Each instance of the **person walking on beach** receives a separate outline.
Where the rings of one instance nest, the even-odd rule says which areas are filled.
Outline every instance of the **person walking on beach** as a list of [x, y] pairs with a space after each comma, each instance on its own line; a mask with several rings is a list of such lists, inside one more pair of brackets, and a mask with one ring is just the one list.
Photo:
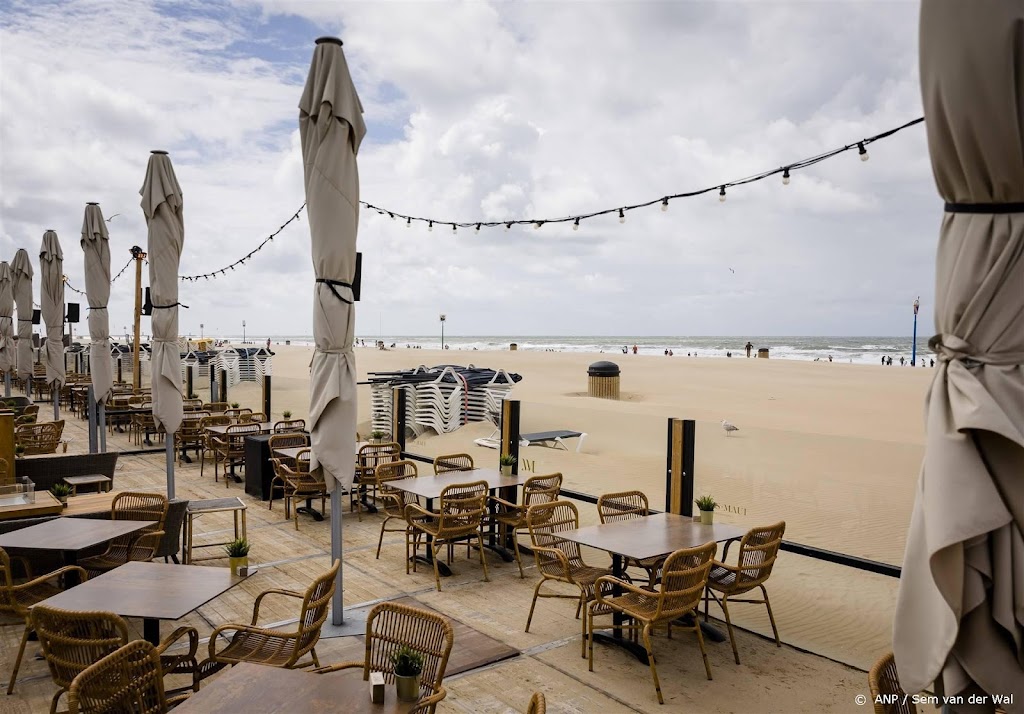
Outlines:
[[905, 358], [901, 356], [900, 358], [900, 362], [901, 366], [905, 366]]
[[638, 347], [635, 343], [632, 348], [634, 356], [635, 355], [638, 353]]
[[753, 348], [753, 344], [748, 340], [748, 341], [745, 346], [746, 353], [746, 357], [749, 358], [751, 357], [751, 352]]
[[884, 367], [886, 363], [886, 357], [883, 355], [881, 359], [881, 363]]

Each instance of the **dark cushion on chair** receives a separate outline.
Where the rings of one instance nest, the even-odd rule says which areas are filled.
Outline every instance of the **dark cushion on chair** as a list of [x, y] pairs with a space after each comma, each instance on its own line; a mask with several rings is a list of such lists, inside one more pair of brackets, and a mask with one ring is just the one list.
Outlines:
[[181, 550], [181, 529], [189, 501], [185, 499], [174, 499], [168, 503], [168, 510], [165, 518], [164, 529], [164, 535], [154, 557], [162, 557], [177, 556]]

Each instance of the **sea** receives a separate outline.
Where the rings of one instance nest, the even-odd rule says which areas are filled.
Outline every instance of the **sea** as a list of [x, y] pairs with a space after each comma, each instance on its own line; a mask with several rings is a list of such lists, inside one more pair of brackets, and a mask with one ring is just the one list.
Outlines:
[[[631, 355], [635, 344], [639, 355], [664, 355], [670, 349], [675, 357], [720, 358], [743, 357], [745, 343], [752, 342], [754, 355], [760, 349], [768, 349], [770, 358], [809, 361], [828, 361], [829, 357], [838, 362], [881, 365], [882, 356], [891, 356], [896, 366], [902, 356], [908, 364], [912, 354], [910, 337], [876, 336], [838, 337], [834, 336], [560, 336], [444, 336], [450, 352], [507, 350], [513, 342], [520, 351], [540, 351], [621, 354], [626, 347]], [[399, 336], [357, 335], [357, 340], [370, 347], [381, 341], [389, 348], [403, 349], [407, 348], [440, 349], [440, 336]], [[287, 340], [294, 345], [312, 345], [312, 336], [270, 335], [272, 342], [281, 343]], [[918, 337], [917, 355], [925, 359], [935, 357], [927, 344], [927, 337]], [[259, 338], [247, 335], [249, 342], [257, 344], [265, 343], [266, 335]], [[238, 342], [240, 338], [226, 338]]]

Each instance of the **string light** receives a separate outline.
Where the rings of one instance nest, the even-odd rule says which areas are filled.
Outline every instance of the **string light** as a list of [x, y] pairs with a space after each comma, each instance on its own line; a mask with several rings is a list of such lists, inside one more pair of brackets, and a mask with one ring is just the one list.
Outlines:
[[580, 219], [576, 218], [573, 224], [573, 230], [578, 232], [580, 224]]
[[858, 142], [857, 145], [861, 161], [868, 161], [869, 157], [868, 153], [865, 147], [863, 142]]
[[667, 197], [662, 200], [661, 207], [662, 212], [668, 212], [669, 202]]
[[790, 181], [790, 174], [788, 166], [784, 171], [783, 175], [782, 180], [783, 185], [789, 185]]
[[534, 228], [535, 230], [539, 230], [542, 224], [542, 221], [535, 221], [534, 224]]
[[428, 232], [432, 232], [433, 230], [433, 221], [430, 221], [428, 225]]
[[128, 262], [127, 262], [111, 281], [112, 285], [127, 269], [131, 265], [134, 260], [134, 256], [133, 258], [129, 258]]
[[407, 228], [411, 228], [411, 218], [407, 218], [406, 226]]
[[721, 202], [725, 202], [726, 200], [726, 190], [725, 185], [720, 186], [719, 197], [719, 201]]
[[624, 210], [621, 207], [619, 210], [619, 220], [620, 224], [624, 224], [626, 219], [625, 218]]

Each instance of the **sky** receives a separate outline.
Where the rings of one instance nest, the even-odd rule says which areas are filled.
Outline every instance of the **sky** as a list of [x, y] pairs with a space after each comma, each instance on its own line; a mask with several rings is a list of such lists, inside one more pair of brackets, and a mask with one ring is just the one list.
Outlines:
[[[448, 221], [554, 218], [627, 205], [727, 182], [850, 143], [922, 116], [917, 64], [918, 5], [913, 2], [659, 2], [596, 0], [581, 2], [227, 0], [68, 0], [0, 0], [0, 258], [10, 260], [22, 246], [36, 259], [44, 230], [55, 229], [62, 243], [69, 284], [84, 290], [81, 231], [85, 202], [98, 201], [109, 221], [113, 273], [147, 237], [139, 196], [150, 149], [168, 150], [184, 194], [185, 244], [179, 273], [186, 276], [223, 267], [248, 253], [297, 211], [304, 200], [297, 108], [317, 36], [341, 36], [368, 128], [359, 156], [362, 200], [396, 212]], [[714, 193], [635, 211], [583, 221], [577, 232], [568, 225], [457, 231], [405, 224], [364, 209], [357, 244], [363, 255], [362, 301], [357, 304], [357, 336], [436, 334], [443, 312], [448, 335], [909, 335], [913, 302], [920, 295], [923, 333], [931, 330], [935, 250], [942, 207], [934, 186], [923, 125], [871, 145], [866, 163], [853, 151], [794, 174], [788, 187], [777, 177], [729, 191], [723, 204]], [[182, 283], [181, 334], [239, 335], [255, 336], [311, 334], [313, 281], [308, 226], [303, 215], [243, 266], [215, 280]], [[114, 283], [109, 304], [114, 337], [132, 323], [133, 296], [130, 271]]]

